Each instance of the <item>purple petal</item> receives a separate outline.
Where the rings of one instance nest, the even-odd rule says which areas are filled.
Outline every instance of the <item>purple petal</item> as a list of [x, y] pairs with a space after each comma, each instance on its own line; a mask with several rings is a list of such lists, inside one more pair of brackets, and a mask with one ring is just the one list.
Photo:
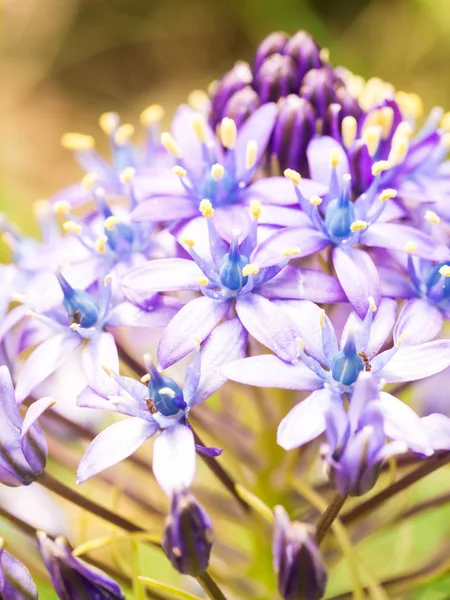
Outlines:
[[[103, 410], [114, 412], [132, 417], [138, 416], [147, 421], [151, 422], [150, 414], [146, 408], [144, 412], [139, 404], [140, 403], [128, 397], [118, 396], [110, 396], [106, 398], [98, 393], [87, 385], [77, 397], [77, 406], [84, 408]], [[148, 399], [148, 392], [146, 387], [142, 386], [145, 391], [144, 397]]]
[[158, 365], [164, 370], [191, 352], [195, 346], [195, 341], [202, 342], [229, 311], [231, 306], [231, 300], [218, 301], [205, 297], [200, 297], [191, 301], [183, 307], [171, 321], [165, 331], [158, 347]]
[[[267, 204], [281, 206], [298, 205], [298, 202], [294, 187], [291, 181], [284, 177], [271, 177], [259, 180], [247, 188], [245, 195], [246, 201], [257, 200], [263, 204]], [[308, 179], [302, 179], [298, 185], [298, 187], [303, 196], [308, 199], [313, 195], [321, 196], [327, 192], [328, 184], [325, 186]]]
[[301, 269], [288, 264], [277, 276], [258, 288], [258, 293], [268, 298], [307, 300], [319, 303], [325, 303], [344, 302], [346, 298], [345, 294], [338, 280], [330, 275], [310, 269]]
[[159, 437], [155, 440], [153, 454], [153, 471], [156, 479], [161, 487], [167, 495], [171, 496], [174, 491], [190, 487], [194, 477], [195, 471], [196, 455], [194, 438], [191, 430], [187, 427], [181, 424], [177, 424], [162, 431]]
[[128, 272], [120, 281], [122, 287], [125, 288], [125, 294], [128, 289], [141, 292], [146, 292], [150, 295], [155, 292], [185, 290], [198, 290], [199, 286], [196, 279], [204, 274], [193, 260], [178, 258], [162, 259], [152, 260], [141, 266]]
[[92, 200], [92, 192], [88, 190], [79, 182], [66, 187], [59, 191], [51, 197], [50, 202], [54, 203], [62, 201], [65, 202], [69, 202], [70, 206], [74, 208], [81, 206], [87, 203]]
[[[443, 339], [425, 343], [420, 345], [403, 348], [399, 348], [391, 360], [376, 374], [383, 378], [388, 383], [414, 381], [439, 373], [450, 365], [450, 339]], [[377, 363], [384, 361], [384, 355], [390, 351], [388, 350], [373, 358], [372, 367], [375, 373], [377, 371]]]
[[238, 382], [259, 387], [266, 387], [296, 390], [314, 390], [323, 386], [323, 381], [316, 375], [306, 367], [304, 363], [300, 362], [293, 364], [286, 363], [274, 355], [260, 355], [233, 362], [223, 367], [222, 371], [227, 378]]
[[198, 206], [194, 200], [187, 196], [157, 196], [142, 202], [136, 207], [131, 216], [133, 221], [153, 221], [157, 222], [190, 218], [197, 216], [199, 211]]
[[43, 431], [37, 421], [44, 411], [53, 406], [55, 402], [53, 398], [46, 397], [36, 401], [30, 406], [24, 419], [21, 435], [21, 447], [24, 455], [27, 461], [35, 473], [39, 473], [43, 471], [45, 467], [47, 456], [47, 442]]
[[207, 447], [196, 444], [195, 446], [196, 450], [197, 453], [203, 456], [209, 457], [212, 458], [216, 458], [222, 454], [223, 450], [223, 449], [212, 447]]
[[413, 242], [418, 245], [412, 254], [427, 259], [440, 261], [444, 261], [448, 259], [449, 252], [446, 246], [437, 244], [430, 236], [423, 232], [407, 225], [390, 223], [374, 223], [361, 235], [361, 243], [370, 246], [380, 247], [405, 252], [406, 247], [409, 242]]
[[428, 341], [434, 338], [438, 335], [442, 328], [444, 320], [442, 313], [425, 299], [417, 298], [413, 298], [404, 305], [397, 320], [394, 331], [394, 343], [403, 335], [406, 335], [402, 345], [407, 346], [420, 344]]
[[282, 359], [288, 361], [292, 361], [296, 359], [298, 355], [298, 341], [299, 333], [295, 324], [285, 311], [269, 300], [255, 293], [250, 293], [239, 297], [236, 299], [236, 311], [240, 320], [248, 332], [256, 339], [267, 347], [272, 350]]
[[389, 336], [393, 328], [396, 319], [397, 307], [397, 303], [393, 300], [389, 298], [383, 298], [374, 314], [370, 330], [369, 340], [366, 343], [367, 329], [363, 327], [361, 322], [354, 314], [350, 315], [348, 320], [344, 328], [341, 339], [341, 348], [345, 345], [349, 331], [356, 325], [361, 335], [357, 335], [358, 344], [361, 344], [360, 349], [364, 351], [369, 357], [375, 356], [379, 351]]
[[329, 241], [319, 232], [311, 228], [289, 227], [274, 233], [260, 244], [255, 250], [252, 260], [261, 267], [277, 264], [284, 258], [283, 252], [287, 249], [297, 248], [300, 251], [294, 256], [299, 257], [308, 256], [317, 252], [329, 245]]
[[137, 327], [150, 328], [165, 327], [175, 315], [182, 307], [183, 303], [173, 298], [161, 296], [153, 307], [148, 310], [144, 310], [135, 305], [130, 302], [124, 302], [117, 305], [109, 312], [106, 327]]
[[300, 446], [316, 438], [324, 431], [326, 426], [325, 415], [330, 406], [331, 400], [329, 391], [325, 389], [315, 391], [292, 409], [281, 422], [278, 428], [277, 437], [277, 443], [287, 451]]
[[378, 271], [381, 283], [381, 292], [383, 296], [399, 299], [407, 299], [414, 296], [414, 291], [409, 281], [407, 280], [402, 272], [396, 269], [388, 267], [378, 266]]
[[357, 314], [363, 319], [369, 306], [368, 299], [371, 296], [374, 300], [377, 306], [380, 300], [380, 286], [379, 279], [376, 267], [368, 253], [362, 250], [354, 248], [349, 248], [345, 250], [338, 246], [333, 249], [333, 262], [337, 276], [349, 300]]
[[346, 153], [340, 144], [332, 138], [327, 136], [320, 136], [313, 139], [309, 144], [307, 150], [308, 163], [311, 177], [313, 180], [322, 184], [328, 188], [330, 183], [332, 170], [331, 161], [331, 155], [333, 151], [339, 152], [339, 162], [337, 168], [338, 181], [341, 180], [342, 176], [350, 172]]
[[3, 421], [6, 423], [10, 423], [15, 428], [20, 429], [22, 425], [22, 420], [18, 409], [12, 381], [10, 373], [8, 369], [4, 364], [0, 368], [0, 406], [3, 417]]
[[430, 443], [434, 450], [450, 450], [450, 419], [445, 415], [438, 413], [433, 413], [421, 419], [423, 425], [428, 435]]
[[21, 436], [23, 438], [33, 426], [36, 422], [39, 417], [49, 408], [55, 404], [55, 400], [50, 397], [44, 397], [32, 403], [28, 409], [24, 419], [22, 427]]
[[155, 434], [159, 427], [156, 423], [150, 423], [139, 418], [130, 418], [114, 424], [110, 426], [102, 432], [93, 440], [82, 458], [77, 471], [77, 483], [81, 484], [91, 477], [125, 459], [135, 452], [144, 442]]
[[111, 394], [117, 394], [118, 386], [114, 379], [105, 372], [104, 367], [105, 367], [115, 372], [119, 372], [119, 362], [117, 349], [114, 337], [109, 333], [103, 332], [90, 340], [83, 349], [82, 354], [82, 369], [88, 383], [95, 391], [104, 396]]
[[23, 563], [14, 557], [8, 552], [4, 550], [1, 553], [1, 576], [0, 581], [2, 596], [5, 600], [38, 600], [38, 592], [30, 573]]

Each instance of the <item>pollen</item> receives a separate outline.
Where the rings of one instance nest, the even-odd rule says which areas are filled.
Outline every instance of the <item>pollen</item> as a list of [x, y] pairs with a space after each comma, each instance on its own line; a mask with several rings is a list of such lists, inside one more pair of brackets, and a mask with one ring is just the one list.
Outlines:
[[357, 220], [352, 223], [351, 222], [350, 228], [352, 232], [354, 232], [367, 229], [368, 225], [369, 224], [365, 221], [361, 220]]
[[392, 108], [388, 106], [380, 108], [379, 115], [379, 119], [382, 130], [381, 136], [384, 140], [388, 138], [391, 132], [393, 124], [394, 118], [394, 112]]
[[257, 159], [258, 145], [255, 140], [248, 140], [246, 148], [246, 158], [245, 165], [247, 170], [251, 169], [255, 166]]
[[212, 178], [216, 181], [218, 181], [222, 180], [225, 171], [224, 167], [221, 164], [217, 163], [211, 166], [211, 174]]
[[77, 331], [81, 327], [79, 323], [73, 323], [68, 326], [74, 331]]
[[65, 231], [68, 232], [77, 233], [75, 234], [80, 235], [82, 232], [82, 226], [77, 223], [73, 221], [69, 220], [65, 222], [64, 222], [62, 226]]
[[104, 222], [104, 228], [109, 231], [112, 231], [115, 227], [120, 221], [120, 218], [114, 215], [110, 215]]
[[375, 125], [369, 127], [365, 129], [362, 135], [362, 138], [366, 145], [370, 156], [373, 157], [377, 151], [381, 138], [382, 133], [382, 129], [381, 125]]
[[373, 297], [370, 296], [367, 298], [369, 306], [373, 313], [377, 311], [377, 306]]
[[104, 254], [106, 246], [108, 239], [106, 235], [105, 235], [98, 238], [95, 243], [95, 248], [100, 254]]
[[180, 177], [182, 177], [186, 176], [187, 172], [183, 167], [179, 165], [175, 165], [172, 169], [173, 173], [176, 175]]
[[110, 273], [104, 277], [103, 283], [105, 288], [109, 286], [112, 280], [112, 274]]
[[412, 241], [408, 241], [405, 245], [405, 251], [409, 253], [413, 253], [417, 248], [417, 244], [416, 242], [411, 240]]
[[398, 91], [395, 95], [395, 99], [400, 108], [402, 112], [411, 117], [417, 120], [422, 115], [423, 111], [423, 102], [421, 98], [417, 94], [411, 93], [407, 93], [403, 91]]
[[299, 184], [301, 180], [301, 175], [297, 171], [288, 168], [284, 170], [284, 175], [286, 178], [291, 180], [295, 185]]
[[319, 321], [320, 327], [324, 327], [325, 325], [325, 310], [322, 309], [320, 312], [320, 316]]
[[220, 136], [223, 146], [228, 149], [232, 149], [235, 147], [237, 135], [237, 129], [236, 124], [234, 120], [226, 117], [220, 122]]
[[398, 136], [395, 134], [392, 144], [390, 152], [387, 160], [395, 165], [399, 164], [403, 162], [408, 152], [409, 148], [409, 140], [407, 136]]
[[177, 158], [181, 158], [182, 154], [181, 149], [177, 142], [169, 132], [163, 132], [161, 136], [161, 143], [166, 150], [171, 154]]
[[33, 210], [34, 214], [36, 217], [48, 215], [52, 209], [51, 205], [49, 201], [44, 199], [39, 199], [33, 203]]
[[195, 114], [192, 119], [192, 125], [196, 136], [199, 141], [203, 143], [206, 142], [206, 130], [204, 118], [201, 114]]
[[63, 135], [61, 139], [61, 143], [63, 147], [69, 150], [78, 151], [85, 151], [93, 149], [95, 145], [95, 141], [92, 136], [79, 133], [70, 132]]
[[412, 126], [409, 122], [405, 121], [401, 121], [403, 122], [400, 122], [395, 131], [394, 138], [395, 140], [395, 136], [402, 136], [400, 137], [407, 136], [405, 137], [410, 138], [413, 136], [414, 130]]
[[127, 167], [121, 172], [120, 177], [120, 181], [123, 183], [128, 183], [134, 178], [135, 174], [135, 169], [132, 167]]
[[309, 198], [309, 200], [310, 204], [314, 206], [319, 206], [321, 205], [323, 200], [317, 195], [314, 195]]
[[347, 116], [343, 118], [341, 129], [343, 142], [345, 147], [348, 148], [352, 145], [356, 138], [357, 132], [357, 120], [352, 116]]
[[181, 239], [180, 237], [180, 242], [185, 245], [189, 247], [189, 248], [193, 248], [195, 246], [195, 242], [192, 238], [186, 237], [182, 237]]
[[400, 347], [404, 341], [408, 336], [409, 335], [405, 332], [406, 333], [401, 334], [397, 341], [396, 341], [395, 345], [397, 348], [401, 348]]
[[261, 203], [257, 200], [252, 200], [250, 203], [250, 213], [251, 217], [255, 219], [259, 219], [261, 215]]
[[210, 200], [205, 198], [201, 201], [199, 205], [199, 209], [204, 218], [212, 218], [214, 215], [214, 209]]
[[205, 276], [201, 276], [196, 279], [197, 283], [201, 286], [207, 286], [209, 283], [209, 281], [207, 277]]
[[299, 352], [302, 353], [304, 352], [305, 346], [305, 342], [303, 338], [299, 337], [296, 340], [298, 344]]
[[259, 272], [259, 266], [255, 264], [249, 263], [242, 268], [242, 274], [244, 277], [248, 277], [250, 275], [257, 275]]
[[294, 256], [295, 256], [301, 253], [301, 252], [300, 248], [296, 247], [291, 247], [293, 248], [287, 248], [282, 251], [282, 254], [287, 257]]
[[443, 115], [443, 116], [440, 124], [441, 128], [448, 132], [449, 130], [450, 132], [450, 112], [448, 112]]
[[339, 150], [336, 148], [335, 148], [331, 150], [331, 165], [332, 167], [336, 167], [338, 166], [340, 161], [340, 157]]
[[149, 106], [141, 112], [140, 117], [140, 122], [144, 125], [148, 126], [155, 123], [159, 123], [163, 118], [165, 113], [164, 108], [158, 104], [154, 104]]
[[434, 211], [428, 210], [427, 209], [424, 216], [425, 220], [431, 223], [435, 224], [439, 224], [441, 220], [441, 218]]
[[376, 176], [392, 167], [392, 165], [389, 161], [383, 160], [375, 162], [372, 166], [372, 173], [375, 177]]
[[81, 181], [81, 186], [82, 184], [83, 189], [87, 190], [91, 189], [98, 180], [98, 176], [94, 173], [86, 173], [88, 174], [84, 175]]
[[101, 114], [99, 118], [99, 124], [102, 130], [105, 134], [109, 136], [113, 134], [118, 127], [120, 122], [119, 114], [115, 112], [106, 112]]
[[387, 200], [395, 198], [397, 195], [397, 191], [393, 189], [389, 188], [387, 188], [380, 193], [380, 201], [382, 202], [386, 202]]
[[450, 277], [450, 266], [448, 265], [443, 265], [439, 270], [440, 275], [444, 277]]
[[124, 146], [129, 143], [130, 139], [134, 133], [134, 125], [126, 123], [118, 127], [114, 135], [114, 139], [115, 143], [119, 146]]
[[190, 92], [187, 99], [188, 103], [193, 109], [197, 110], [202, 111], [209, 106], [209, 100], [208, 96], [205, 91], [198, 89]]
[[140, 379], [141, 382], [144, 383], [144, 384], [149, 382], [151, 378], [150, 375], [151, 374], [146, 373], [148, 374], [143, 375]]

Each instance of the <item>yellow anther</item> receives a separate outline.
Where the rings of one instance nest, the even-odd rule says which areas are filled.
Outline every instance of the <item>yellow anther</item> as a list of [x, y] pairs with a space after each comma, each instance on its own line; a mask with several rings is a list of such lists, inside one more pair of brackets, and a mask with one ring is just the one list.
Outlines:
[[84, 175], [81, 181], [81, 184], [84, 189], [87, 190], [91, 189], [98, 180], [98, 176], [94, 173], [86, 173], [88, 174]]
[[78, 235], [82, 234], [82, 229], [81, 225], [73, 221], [69, 220], [65, 222], [64, 222], [62, 227], [66, 232], [70, 232], [75, 233]]
[[444, 277], [450, 277], [450, 266], [448, 265], [443, 265], [439, 270], [440, 275]]
[[301, 175], [296, 171], [288, 168], [284, 170], [284, 176], [289, 179], [295, 184], [297, 185], [300, 183], [301, 179]]
[[196, 279], [197, 283], [201, 286], [205, 286], [208, 285], [209, 281], [207, 277], [205, 276], [201, 276]]
[[322, 309], [320, 312], [319, 323], [320, 323], [320, 327], [324, 327], [325, 325], [325, 310]]
[[186, 176], [187, 172], [186, 169], [185, 169], [179, 165], [175, 165], [172, 169], [173, 173], [178, 176], [181, 177], [182, 177]]
[[112, 274], [108, 274], [104, 277], [103, 284], [104, 282], [104, 287], [108, 287], [110, 284], [112, 280]]
[[204, 118], [201, 114], [198, 113], [193, 116], [192, 121], [193, 128], [196, 136], [200, 142], [204, 143], [206, 140], [206, 130]]
[[366, 145], [368, 149], [369, 155], [373, 157], [377, 151], [381, 138], [382, 133], [382, 129], [381, 125], [372, 125], [374, 126], [367, 127], [362, 134], [362, 138]]
[[448, 148], [450, 148], [450, 132], [447, 132], [443, 134], [441, 138], [441, 143]]
[[380, 200], [381, 202], [385, 202], [390, 199], [395, 198], [397, 195], [397, 191], [393, 189], [389, 188], [387, 188], [380, 193]]
[[414, 133], [414, 129], [410, 123], [406, 121], [402, 121], [397, 127], [395, 131], [393, 139], [393, 143], [394, 143], [395, 137], [398, 136], [401, 138], [404, 137], [410, 138], [412, 137]]
[[146, 373], [148, 374], [143, 375], [140, 379], [141, 382], [145, 384], [149, 382], [151, 378], [150, 379], [150, 374]]
[[109, 376], [113, 375], [112, 374], [111, 370], [105, 365], [103, 363], [102, 367], [103, 371]]
[[192, 339], [194, 349], [199, 350], [200, 350], [201, 346], [201, 342], [200, 338], [194, 335], [191, 339]]
[[92, 136], [78, 133], [71, 132], [63, 135], [61, 139], [61, 143], [63, 147], [69, 150], [78, 151], [89, 150], [95, 147], [95, 141]]
[[402, 112], [406, 115], [414, 119], [419, 119], [423, 112], [423, 102], [421, 98], [416, 94], [412, 93], [407, 93], [402, 91], [398, 91], [395, 95], [395, 99], [399, 106]]
[[347, 116], [343, 118], [341, 129], [343, 142], [345, 147], [349, 148], [355, 140], [357, 133], [357, 120], [352, 116]]
[[119, 146], [123, 146], [129, 143], [130, 139], [134, 133], [134, 125], [126, 123], [118, 127], [114, 135], [114, 139], [115, 143]]
[[298, 344], [299, 352], [302, 353], [304, 352], [305, 346], [305, 342], [303, 338], [299, 337], [295, 339], [296, 340]]
[[189, 248], [193, 248], [195, 246], [195, 242], [192, 238], [186, 237], [182, 237], [181, 239], [180, 237], [180, 242], [185, 245], [189, 247]]
[[165, 113], [164, 108], [158, 104], [154, 104], [149, 106], [141, 112], [140, 116], [140, 120], [143, 125], [150, 125], [155, 123], [159, 123], [163, 118]]
[[75, 322], [69, 325], [69, 326], [73, 331], [77, 331], [81, 327], [79, 323], [75, 323]]
[[322, 48], [319, 53], [320, 58], [323, 63], [329, 63], [330, 57], [330, 50], [327, 48]]
[[117, 112], [106, 112], [101, 114], [99, 118], [99, 124], [102, 130], [105, 134], [109, 136], [113, 134], [119, 126], [120, 122], [120, 118]]
[[439, 224], [441, 220], [441, 219], [434, 211], [428, 210], [425, 213], [424, 218], [429, 222], [435, 224]]
[[104, 228], [109, 231], [112, 231], [117, 224], [120, 223], [120, 218], [114, 215], [110, 215], [112, 216], [107, 217], [105, 221], [104, 222]]
[[234, 148], [236, 143], [237, 133], [237, 129], [236, 124], [234, 120], [226, 117], [220, 122], [220, 136], [222, 143], [225, 148], [230, 149]]
[[134, 178], [135, 174], [135, 169], [132, 167], [127, 167], [121, 172], [120, 177], [120, 181], [123, 183], [128, 183]]
[[368, 128], [376, 125], [380, 125], [380, 121], [381, 117], [379, 109], [372, 109], [367, 115], [364, 121], [364, 123], [362, 127], [362, 133]]
[[211, 218], [214, 216], [214, 212], [215, 212], [211, 202], [209, 199], [202, 199], [202, 200], [199, 205], [199, 209], [204, 218]]
[[246, 169], [250, 169], [254, 167], [256, 163], [257, 159], [258, 146], [256, 140], [248, 140], [246, 148]]
[[256, 200], [252, 200], [250, 203], [250, 211], [251, 217], [255, 219], [259, 219], [261, 215], [261, 210], [262, 210], [260, 201]]
[[340, 154], [338, 149], [337, 148], [333, 148], [331, 151], [331, 165], [332, 167], [336, 167], [339, 165], [340, 159]]
[[188, 103], [193, 109], [198, 110], [204, 112], [205, 108], [209, 106], [209, 98], [205, 91], [197, 89], [190, 92], [187, 99]]
[[392, 143], [390, 152], [388, 157], [388, 161], [395, 165], [399, 164], [403, 162], [408, 152], [409, 148], [409, 139], [405, 136], [399, 136], [395, 135]]
[[443, 130], [447, 131], [450, 131], [450, 112], [448, 112], [443, 115], [440, 125]]
[[382, 160], [375, 162], [372, 166], [372, 173], [375, 177], [376, 176], [392, 167], [392, 164], [388, 161]]
[[282, 251], [282, 254], [287, 257], [294, 256], [295, 256], [301, 253], [301, 249], [297, 247], [293, 247], [291, 248], [287, 248]]
[[103, 235], [96, 240], [95, 244], [95, 248], [99, 253], [104, 254], [106, 246], [108, 239], [106, 235]]
[[394, 118], [394, 112], [392, 108], [388, 106], [383, 106], [379, 111], [379, 122], [382, 128], [382, 132], [381, 135], [382, 139], [387, 139], [391, 132], [393, 124]]
[[309, 198], [309, 200], [310, 204], [314, 206], [319, 206], [321, 205], [323, 200], [317, 195], [314, 195]]
[[354, 232], [367, 229], [368, 225], [369, 224], [365, 221], [361, 220], [357, 220], [352, 223], [351, 222], [350, 228], [352, 232]]
[[395, 346], [399, 348], [407, 337], [408, 337], [408, 335], [405, 331], [405, 333], [401, 334], [399, 338], [397, 340], [395, 344]]
[[225, 172], [224, 168], [221, 164], [217, 163], [211, 166], [211, 174], [212, 178], [216, 181], [220, 181], [223, 177]]
[[245, 278], [251, 275], [256, 275], [258, 274], [260, 269], [258, 265], [250, 263], [249, 263], [242, 268], [242, 274]]
[[373, 313], [377, 311], [377, 306], [373, 297], [371, 297], [371, 296], [367, 298], [369, 305], [369, 306]]
[[27, 310], [25, 314], [25, 316], [30, 317], [38, 317], [39, 315], [35, 311], [31, 310]]
[[33, 210], [34, 214], [38, 219], [38, 217], [47, 215], [52, 211], [52, 207], [49, 201], [44, 199], [36, 200], [33, 204]]
[[182, 154], [180, 147], [173, 137], [169, 132], [163, 132], [161, 136], [161, 142], [164, 148], [171, 154], [177, 158], [181, 158]]
[[405, 251], [408, 253], [413, 253], [417, 248], [417, 244], [416, 242], [411, 240], [412, 241], [408, 241], [405, 245]]

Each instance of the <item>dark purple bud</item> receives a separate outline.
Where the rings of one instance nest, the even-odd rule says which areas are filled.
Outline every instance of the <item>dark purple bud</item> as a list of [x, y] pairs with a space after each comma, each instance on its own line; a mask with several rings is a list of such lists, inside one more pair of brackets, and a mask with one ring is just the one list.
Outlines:
[[342, 109], [340, 114], [341, 122], [344, 117], [348, 116], [352, 116], [359, 120], [363, 115], [363, 111], [359, 104], [358, 100], [353, 96], [350, 93], [345, 87], [339, 87], [336, 92], [337, 98], [337, 102], [341, 105]]
[[258, 95], [250, 86], [247, 86], [234, 93], [228, 101], [223, 112], [224, 116], [232, 118], [235, 122], [238, 129], [256, 110], [261, 105]]
[[305, 31], [301, 30], [291, 37], [289, 41], [286, 45], [283, 53], [291, 57], [296, 62], [298, 75], [301, 81], [306, 73], [312, 69], [319, 69], [323, 64], [320, 54], [320, 47], [312, 36]]
[[212, 525], [208, 515], [190, 492], [186, 490], [173, 493], [171, 512], [166, 520], [162, 543], [163, 550], [175, 569], [181, 573], [196, 576], [204, 572], [208, 567], [212, 543]]
[[298, 77], [296, 65], [292, 58], [278, 54], [273, 54], [264, 61], [255, 77], [254, 86], [260, 97], [261, 103], [276, 101], [283, 97], [293, 93], [297, 93], [300, 85], [300, 78]]
[[0, 598], [3, 600], [37, 600], [38, 596], [37, 589], [27, 568], [20, 561], [4, 550], [4, 540], [0, 538]]
[[239, 90], [252, 83], [253, 78], [250, 66], [245, 62], [241, 61], [236, 63], [234, 67], [220, 78], [217, 82], [211, 96], [211, 110], [210, 121], [213, 128], [220, 122], [225, 115], [224, 110], [227, 103], [233, 94]]
[[274, 511], [275, 517], [273, 548], [274, 568], [278, 584], [278, 590], [283, 600], [318, 600], [324, 596], [327, 582], [327, 575], [322, 557], [316, 541], [315, 528], [295, 521], [291, 522], [283, 506], [277, 506]]
[[303, 80], [300, 92], [301, 97], [309, 101], [314, 108], [319, 118], [326, 118], [328, 107], [332, 104], [337, 102], [337, 98], [336, 87], [337, 79], [331, 68], [327, 67], [321, 67], [323, 68], [310, 70], [305, 76]]
[[364, 141], [357, 139], [351, 147], [348, 155], [350, 168], [350, 172], [352, 179], [352, 188], [355, 195], [359, 195], [367, 191], [374, 178], [372, 171], [373, 159], [370, 155], [367, 146]]
[[256, 73], [267, 58], [273, 54], [284, 54], [284, 49], [289, 40], [289, 36], [284, 32], [274, 32], [264, 39], [259, 46], [256, 52], [254, 62], [254, 73]]
[[282, 172], [288, 167], [303, 173], [307, 162], [306, 157], [306, 149], [308, 144], [315, 132], [315, 113], [309, 102], [292, 94], [279, 101], [279, 108], [277, 120], [272, 135], [270, 142], [269, 149], [271, 157], [275, 154]]
[[53, 541], [43, 531], [37, 533], [39, 551], [52, 580], [56, 593], [61, 600], [83, 600], [90, 598], [97, 600], [125, 600], [125, 597], [118, 584], [102, 571], [73, 556], [69, 543], [65, 538], [59, 537]]

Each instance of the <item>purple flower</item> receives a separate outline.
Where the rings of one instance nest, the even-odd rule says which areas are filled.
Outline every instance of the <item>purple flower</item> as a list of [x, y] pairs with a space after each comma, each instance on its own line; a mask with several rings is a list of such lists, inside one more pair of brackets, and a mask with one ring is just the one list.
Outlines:
[[[343, 405], [344, 394], [352, 401], [355, 383], [361, 370], [370, 370], [379, 384], [414, 381], [436, 374], [450, 365], [450, 340], [444, 339], [406, 347], [402, 347], [402, 338], [394, 338], [395, 346], [379, 353], [395, 323], [396, 303], [389, 299], [383, 299], [375, 313], [373, 299], [369, 299], [370, 307], [363, 321], [353, 314], [349, 317], [339, 346], [332, 323], [316, 305], [306, 302], [301, 303], [300, 310], [296, 302], [283, 302], [283, 306], [295, 322], [300, 333], [298, 361], [288, 363], [273, 355], [256, 356], [238, 361], [223, 367], [224, 374], [230, 379], [255, 386], [302, 390], [313, 390], [312, 394], [292, 409], [280, 424], [278, 431], [278, 443], [286, 449], [291, 449], [306, 443], [323, 433], [327, 429], [326, 414], [334, 404]], [[387, 437], [404, 443], [416, 452], [428, 455], [432, 453], [432, 448], [419, 418], [414, 411], [389, 393], [380, 392], [379, 406], [384, 418], [384, 430]]]
[[[171, 379], [164, 376], [154, 367], [149, 356], [145, 357], [149, 376], [147, 386], [135, 380], [109, 372], [118, 387], [117, 393], [104, 397], [88, 386], [78, 399], [79, 406], [113, 411], [132, 417], [109, 427], [96, 437], [89, 447], [81, 461], [78, 471], [78, 483], [82, 482], [131, 455], [145, 441], [160, 432], [154, 444], [153, 457], [153, 471], [158, 482], [169, 496], [176, 490], [189, 488], [195, 472], [195, 451], [215, 457], [221, 452], [214, 449], [195, 446], [194, 437], [187, 420], [191, 409], [214, 393], [226, 380], [221, 371], [221, 365], [245, 356], [246, 333], [237, 319], [232, 319], [219, 326], [207, 339], [200, 350], [195, 350], [193, 360], [186, 372], [183, 389]], [[197, 342], [191, 340], [193, 348]]]
[[38, 596], [37, 589], [28, 570], [23, 563], [14, 557], [4, 549], [5, 544], [3, 539], [0, 537], [0, 595], [3, 600], [37, 600]]
[[283, 506], [275, 506], [275, 522], [273, 544], [273, 552], [274, 568], [277, 579], [279, 593], [284, 600], [319, 600], [325, 593], [327, 582], [327, 572], [315, 536], [315, 531], [312, 526], [295, 521], [291, 522]]
[[164, 551], [174, 568], [181, 573], [197, 577], [207, 569], [212, 545], [212, 524], [208, 515], [191, 493], [185, 490], [175, 491], [172, 498], [171, 511], [165, 523], [162, 545]]
[[20, 414], [17, 405], [14, 389], [8, 368], [0, 365], [0, 401], [2, 409], [3, 423], [0, 438], [0, 482], [11, 487], [31, 484], [44, 471], [47, 457], [47, 446], [44, 434], [37, 420], [45, 410], [54, 404], [54, 400], [50, 398], [42, 398], [34, 402], [29, 408], [23, 420]]
[[65, 538], [57, 537], [54, 541], [40, 530], [37, 535], [39, 549], [43, 560], [52, 580], [56, 593], [61, 600], [82, 600], [89, 598], [100, 600], [125, 600], [125, 597], [118, 584], [102, 571], [90, 565], [73, 555], [69, 543]]
[[322, 302], [336, 302], [344, 299], [342, 289], [334, 278], [318, 272], [286, 266], [291, 257], [296, 255], [297, 248], [284, 248], [270, 267], [260, 267], [253, 257], [258, 256], [260, 246], [257, 245], [257, 223], [262, 207], [256, 200], [251, 204], [252, 222], [250, 233], [240, 242], [240, 232], [234, 231], [230, 245], [220, 237], [215, 228], [217, 218], [210, 202], [204, 199], [201, 204], [201, 210], [207, 219], [209, 231], [209, 257], [205, 258], [197, 251], [194, 239], [182, 239], [193, 261], [180, 258], [155, 260], [129, 273], [121, 281], [126, 293], [151, 295], [158, 291], [201, 290], [203, 297], [193, 299], [182, 308], [168, 325], [161, 339], [158, 351], [158, 364], [164, 369], [182, 358], [192, 349], [192, 336], [196, 337], [201, 342], [234, 307], [243, 326], [256, 339], [286, 360], [293, 360], [297, 354], [295, 326], [285, 312], [271, 301], [277, 298], [312, 299]]

